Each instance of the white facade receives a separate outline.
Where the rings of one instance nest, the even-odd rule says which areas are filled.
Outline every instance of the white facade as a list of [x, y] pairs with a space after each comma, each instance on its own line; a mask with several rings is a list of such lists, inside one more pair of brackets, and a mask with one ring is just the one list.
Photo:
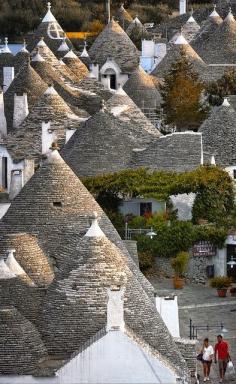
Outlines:
[[2, 187], [5, 192], [10, 194], [11, 196], [15, 197], [16, 195], [25, 184], [32, 176], [34, 173], [34, 160], [23, 160], [17, 163], [14, 162], [11, 157], [4, 145], [0, 145], [0, 187]]
[[81, 383], [126, 384], [153, 383], [176, 384], [176, 377], [173, 371], [157, 358], [152, 356], [151, 353], [146, 350], [139, 345], [126, 334], [118, 330], [116, 331], [111, 331], [103, 337], [95, 342], [84, 351], [82, 352], [57, 372], [58, 379], [58, 383], [77, 384]]
[[107, 89], [112, 90], [117, 90], [121, 85], [121, 87], [125, 84], [129, 77], [128, 74], [123, 74], [118, 64], [111, 58], [107, 58], [107, 60], [103, 66], [100, 69], [98, 64], [94, 65], [93, 63], [91, 66], [91, 73], [96, 79], [101, 81], [101, 82]]
[[149, 73], [158, 65], [165, 56], [167, 52], [167, 48], [165, 43], [156, 43], [152, 40], [143, 40], [142, 43], [142, 51], [140, 59], [140, 64], [145, 71]]
[[[123, 201], [119, 207], [119, 212], [123, 214], [124, 215], [132, 214], [136, 216], [140, 216], [143, 215], [145, 210], [147, 211], [147, 210], [151, 213], [164, 213], [166, 210], [166, 203], [163, 201], [157, 201], [156, 199], [152, 198], [134, 198], [129, 200]], [[151, 207], [151, 212], [149, 211], [150, 209]]]

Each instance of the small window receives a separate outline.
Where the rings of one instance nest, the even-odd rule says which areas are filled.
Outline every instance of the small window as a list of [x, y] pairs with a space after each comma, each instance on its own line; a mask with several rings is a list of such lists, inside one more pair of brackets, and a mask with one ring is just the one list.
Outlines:
[[233, 172], [233, 178], [236, 179], [236, 169], [234, 169]]
[[21, 170], [13, 170], [12, 173], [12, 175], [20, 175], [21, 174]]
[[53, 202], [53, 206], [56, 207], [62, 207], [62, 202], [56, 201], [57, 202]]

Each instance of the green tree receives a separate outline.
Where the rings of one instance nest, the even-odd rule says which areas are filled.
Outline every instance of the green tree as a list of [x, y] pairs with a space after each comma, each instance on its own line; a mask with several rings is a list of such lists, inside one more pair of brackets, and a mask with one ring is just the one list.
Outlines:
[[221, 105], [223, 101], [224, 97], [228, 96], [229, 95], [235, 95], [236, 93], [236, 71], [235, 69], [231, 69], [226, 71], [222, 77], [215, 82], [211, 82], [207, 88], [208, 97], [209, 99], [209, 103], [212, 105]]
[[164, 102], [163, 107], [164, 109], [165, 123], [175, 125], [178, 131], [191, 130], [196, 130], [199, 126], [206, 116], [207, 111], [202, 102], [202, 98], [204, 87], [200, 81], [198, 75], [194, 72], [193, 67], [187, 58], [184, 50], [181, 50], [180, 55], [180, 59], [173, 63], [169, 73], [165, 76], [163, 85], [161, 89]]

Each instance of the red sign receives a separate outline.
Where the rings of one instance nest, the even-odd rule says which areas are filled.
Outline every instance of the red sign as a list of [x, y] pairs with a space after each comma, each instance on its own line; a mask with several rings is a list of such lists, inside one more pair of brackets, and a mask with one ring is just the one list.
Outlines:
[[216, 254], [216, 247], [211, 243], [207, 241], [201, 241], [193, 246], [193, 256], [215, 256]]

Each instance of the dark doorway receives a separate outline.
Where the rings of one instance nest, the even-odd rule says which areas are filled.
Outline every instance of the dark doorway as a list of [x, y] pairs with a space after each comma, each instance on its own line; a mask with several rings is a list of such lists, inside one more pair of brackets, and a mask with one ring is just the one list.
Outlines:
[[150, 202], [142, 202], [144, 203], [140, 203], [140, 216], [151, 215], [152, 213], [152, 203]]
[[2, 188], [7, 189], [8, 185], [8, 176], [7, 178], [8, 174], [7, 161], [7, 157], [2, 157]]
[[116, 90], [116, 75], [115, 74], [111, 74], [110, 77], [110, 88]]
[[[236, 261], [236, 245], [227, 245], [227, 263], [232, 260], [232, 259]], [[227, 276], [232, 277], [233, 281], [236, 281], [236, 265], [232, 265], [232, 266], [227, 264]]]

